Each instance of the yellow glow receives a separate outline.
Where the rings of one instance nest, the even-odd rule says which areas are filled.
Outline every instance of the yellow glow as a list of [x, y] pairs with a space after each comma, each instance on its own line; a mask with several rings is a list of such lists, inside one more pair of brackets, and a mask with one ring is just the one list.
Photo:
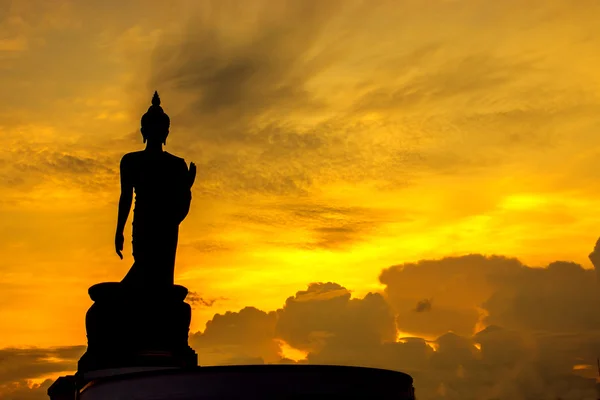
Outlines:
[[308, 352], [292, 347], [288, 343], [281, 339], [276, 339], [280, 347], [280, 351], [279, 353], [282, 358], [285, 358], [296, 362], [306, 360], [308, 356]]
[[487, 326], [485, 323], [485, 319], [489, 314], [489, 312], [483, 308], [477, 307], [477, 309], [479, 316], [478, 320], [475, 325], [473, 334], [480, 332], [486, 328]]
[[416, 333], [412, 333], [399, 330], [396, 326], [396, 342], [405, 343], [407, 342], [407, 339], [412, 338], [419, 338], [423, 339], [427, 341], [432, 341], [432, 342], [437, 340], [437, 337], [429, 335]]
[[428, 346], [435, 352], [437, 352], [440, 346], [439, 347], [439, 343], [431, 341], [426, 341], [427, 346]]
[[573, 371], [576, 371], [589, 370], [593, 368], [594, 368], [594, 366], [587, 364], [578, 364], [573, 366]]
[[574, 374], [590, 379], [595, 379], [599, 382], [599, 374], [596, 366], [587, 364], [577, 364], [573, 366], [572, 370]]
[[64, 361], [63, 359], [56, 357], [50, 356], [52, 357], [46, 357], [42, 359], [46, 362], [52, 363], [56, 363]]
[[33, 387], [41, 384], [45, 381], [49, 379], [53, 381], [55, 381], [58, 377], [67, 375], [71, 375], [76, 373], [76, 371], [64, 371], [60, 372], [48, 374], [45, 374], [35, 378], [27, 380], [27, 384], [29, 388], [33, 388]]
[[481, 351], [482, 347], [480, 343], [474, 343], [474, 347], [479, 351]]
[[413, 334], [398, 330], [396, 332], [396, 343], [407, 343], [409, 338], [420, 338], [425, 340], [425, 344], [429, 347], [435, 352], [439, 349], [439, 345], [436, 340], [437, 338], [431, 336], [419, 334]]
[[516, 194], [505, 197], [501, 205], [504, 209], [513, 210], [525, 210], [534, 209], [538, 207], [542, 206], [548, 203], [548, 199], [542, 196], [535, 195], [531, 194]]

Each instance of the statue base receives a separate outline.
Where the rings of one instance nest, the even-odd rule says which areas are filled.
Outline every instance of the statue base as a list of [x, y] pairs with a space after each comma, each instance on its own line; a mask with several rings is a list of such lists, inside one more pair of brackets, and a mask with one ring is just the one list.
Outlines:
[[78, 362], [78, 374], [85, 374], [95, 371], [119, 368], [171, 367], [179, 368], [197, 367], [197, 354], [188, 345], [188, 337], [191, 318], [191, 307], [184, 301], [189, 291], [184, 287], [177, 285], [160, 288], [146, 288], [134, 289], [117, 282], [107, 282], [92, 286], [88, 292], [94, 303], [86, 313], [86, 325], [88, 344], [87, 351]]

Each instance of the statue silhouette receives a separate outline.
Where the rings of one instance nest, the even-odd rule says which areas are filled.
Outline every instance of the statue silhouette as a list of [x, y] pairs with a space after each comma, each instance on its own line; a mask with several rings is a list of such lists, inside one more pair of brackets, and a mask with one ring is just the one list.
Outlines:
[[78, 362], [78, 376], [85, 381], [89, 373], [115, 368], [134, 367], [189, 367], [197, 365], [197, 355], [188, 345], [189, 328], [191, 320], [191, 306], [184, 301], [188, 293], [187, 288], [174, 284], [174, 271], [179, 225], [188, 214], [191, 203], [191, 190], [196, 174], [196, 166], [191, 162], [189, 170], [185, 160], [163, 151], [169, 131], [170, 119], [160, 106], [160, 99], [156, 91], [150, 107], [141, 120], [141, 132], [147, 149], [124, 155], [120, 164], [121, 192], [115, 241], [116, 253], [123, 259], [124, 228], [130, 212], [135, 192], [132, 239], [134, 264], [121, 282], [102, 282], [89, 288], [88, 293], [94, 302], [86, 314], [87, 351]]
[[141, 120], [141, 132], [146, 146], [145, 150], [129, 153], [123, 156], [120, 164], [121, 188], [115, 243], [116, 253], [123, 259], [122, 253], [124, 240], [123, 231], [130, 212], [134, 191], [135, 193], [132, 239], [134, 263], [121, 283], [129, 287], [165, 287], [174, 285], [174, 270], [179, 226], [189, 212], [191, 201], [191, 190], [196, 174], [196, 166], [192, 161], [189, 171], [185, 160], [163, 150], [169, 131], [170, 119], [160, 106], [160, 99], [156, 91], [152, 100], [152, 104]]

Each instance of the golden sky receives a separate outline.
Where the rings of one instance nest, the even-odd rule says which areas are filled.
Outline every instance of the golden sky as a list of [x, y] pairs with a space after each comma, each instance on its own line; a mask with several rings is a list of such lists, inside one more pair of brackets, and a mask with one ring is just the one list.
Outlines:
[[[312, 282], [334, 282], [358, 301], [367, 301], [369, 292], [381, 292], [398, 316], [409, 312], [421, 300], [431, 298], [432, 311], [448, 308], [448, 314], [426, 321], [428, 313], [408, 314], [399, 330], [431, 339], [450, 329], [465, 336], [493, 321], [513, 329], [525, 329], [520, 309], [502, 302], [510, 288], [552, 287], [557, 296], [573, 292], [593, 276], [587, 257], [600, 233], [600, 37], [597, 33], [600, 5], [596, 0], [454, 0], [284, 1], [0, 0], [0, 198], [0, 348], [85, 345], [84, 313], [91, 304], [86, 289], [97, 282], [120, 280], [131, 266], [130, 219], [126, 233], [125, 260], [120, 261], [113, 248], [119, 190], [118, 164], [122, 154], [144, 148], [138, 125], [156, 89], [173, 124], [166, 149], [198, 165], [192, 209], [181, 228], [175, 281], [194, 291], [196, 301], [191, 330], [201, 332], [216, 313], [237, 312], [249, 305], [266, 312], [276, 310]], [[503, 255], [510, 259], [460, 258], [394, 269], [390, 266], [471, 254]], [[544, 277], [524, 266], [543, 267], [556, 260], [572, 261], [584, 267], [559, 267]], [[494, 271], [526, 268], [526, 277], [488, 277], [488, 262]], [[600, 330], [598, 317], [585, 314], [572, 329]], [[555, 332], [563, 313], [529, 328]], [[285, 332], [277, 335], [289, 352], [317, 350], [285, 339]], [[578, 305], [600, 304], [591, 285]], [[447, 386], [436, 391], [450, 397]], [[563, 304], [559, 297], [544, 304]]]

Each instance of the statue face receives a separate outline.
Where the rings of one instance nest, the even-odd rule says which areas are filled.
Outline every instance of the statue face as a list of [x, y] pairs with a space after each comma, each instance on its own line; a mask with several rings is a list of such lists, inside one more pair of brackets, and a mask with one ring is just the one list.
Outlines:
[[151, 142], [157, 142], [164, 143], [167, 138], [169, 133], [169, 129], [157, 129], [154, 127], [142, 127], [141, 130], [142, 135], [146, 141]]

